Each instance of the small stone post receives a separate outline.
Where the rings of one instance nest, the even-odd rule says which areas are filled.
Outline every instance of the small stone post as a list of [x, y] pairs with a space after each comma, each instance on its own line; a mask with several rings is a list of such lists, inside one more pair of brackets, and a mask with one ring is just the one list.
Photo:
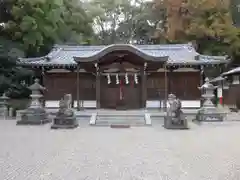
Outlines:
[[44, 124], [50, 122], [50, 121], [46, 112], [39, 100], [42, 96], [41, 91], [46, 89], [45, 88], [39, 84], [39, 79], [35, 79], [35, 83], [29, 87], [29, 88], [32, 92], [30, 96], [31, 98], [31, 102], [29, 107], [23, 112], [22, 111], [21, 120], [17, 121], [17, 124], [32, 124], [37, 125]]
[[0, 108], [1, 118], [2, 116], [4, 120], [6, 120], [8, 116], [8, 106], [7, 108], [8, 103], [9, 102], [7, 102], [9, 98], [7, 97], [5, 93], [3, 93], [3, 94], [0, 98]]
[[223, 121], [224, 116], [224, 112], [222, 112], [218, 109], [216, 108], [212, 102], [212, 100], [214, 97], [214, 91], [217, 87], [218, 86], [214, 86], [210, 83], [208, 77], [207, 79], [206, 77], [205, 82], [201, 87], [198, 88], [203, 92], [202, 96], [203, 100], [203, 104], [201, 108], [199, 110], [196, 116], [196, 120], [199, 121], [205, 121], [210, 122], [219, 121]]

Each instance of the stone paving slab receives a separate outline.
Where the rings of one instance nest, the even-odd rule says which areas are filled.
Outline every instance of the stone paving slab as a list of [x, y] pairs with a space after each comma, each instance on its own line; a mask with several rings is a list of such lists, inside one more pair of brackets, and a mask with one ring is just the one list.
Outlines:
[[99, 127], [81, 126], [78, 128], [70, 130], [50, 130], [50, 125], [38, 126], [16, 126], [14, 121], [3, 121], [0, 121], [0, 179], [3, 180], [107, 180], [240, 180], [240, 143], [238, 139], [240, 135], [240, 122], [225, 122], [221, 126], [209, 125], [200, 126], [190, 122], [190, 130], [167, 130], [159, 125], [148, 127], [140, 127], [125, 129], [114, 129], [103, 127]]

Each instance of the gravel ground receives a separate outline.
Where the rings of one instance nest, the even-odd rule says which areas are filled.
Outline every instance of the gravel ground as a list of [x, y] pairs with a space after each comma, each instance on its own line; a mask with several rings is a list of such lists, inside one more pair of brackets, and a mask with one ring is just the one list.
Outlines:
[[230, 122], [205, 124], [200, 126], [190, 123], [191, 130], [165, 130], [159, 124], [152, 127], [139, 127], [127, 129], [113, 129], [105, 127], [94, 127], [82, 126], [73, 130], [50, 130], [50, 125], [40, 126], [16, 126], [14, 120], [0, 120], [0, 180], [109, 180], [240, 180], [240, 141], [237, 140], [240, 135], [240, 122]]

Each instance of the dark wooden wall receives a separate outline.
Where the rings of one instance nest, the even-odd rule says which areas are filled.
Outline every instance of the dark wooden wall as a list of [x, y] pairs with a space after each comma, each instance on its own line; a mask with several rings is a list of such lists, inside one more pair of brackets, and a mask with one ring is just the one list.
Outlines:
[[[45, 93], [45, 99], [50, 100], [58, 100], [62, 98], [64, 94], [68, 93], [72, 94], [74, 99], [76, 99], [77, 87], [77, 74], [72, 72], [67, 73], [46, 73], [43, 78], [44, 86], [48, 89]], [[189, 100], [199, 100], [200, 96], [200, 91], [196, 88], [200, 86], [200, 72], [172, 72], [169, 79], [170, 81], [170, 88], [171, 92], [177, 95], [180, 99]], [[147, 100], [159, 100], [159, 98], [164, 99], [166, 89], [165, 85], [164, 72], [154, 73], [150, 74], [147, 78]], [[80, 73], [79, 89], [80, 91], [80, 99], [85, 100], [96, 100], [96, 91], [95, 82], [96, 80], [94, 75], [89, 73]], [[106, 81], [106, 77], [101, 79]]]
[[[44, 86], [48, 89], [45, 93], [45, 98], [48, 100], [57, 100], [61, 99], [64, 95], [64, 94], [68, 93], [72, 94], [73, 98], [76, 99], [77, 95], [77, 73], [70, 72], [68, 73], [51, 73], [45, 74], [44, 79]], [[87, 73], [80, 73], [79, 78], [79, 98], [83, 100], [95, 100], [96, 98], [96, 94], [95, 83], [96, 79], [94, 75]]]
[[[169, 92], [167, 93], [174, 93], [178, 98], [186, 100], [199, 100], [200, 96], [200, 90], [199, 92], [198, 88], [200, 85], [200, 72], [170, 72], [172, 73], [167, 73], [168, 79], [170, 81], [167, 86], [168, 86]], [[166, 88], [165, 81], [165, 76], [164, 72], [160, 72], [156, 73], [152, 73], [152, 74], [148, 76], [147, 83], [147, 92], [148, 100], [163, 99], [164, 99], [165, 95]]]
[[223, 103], [226, 105], [233, 106], [231, 107], [236, 107], [240, 105], [240, 84], [234, 85], [235, 84], [231, 84], [229, 87], [229, 89], [224, 89], [223, 92]]

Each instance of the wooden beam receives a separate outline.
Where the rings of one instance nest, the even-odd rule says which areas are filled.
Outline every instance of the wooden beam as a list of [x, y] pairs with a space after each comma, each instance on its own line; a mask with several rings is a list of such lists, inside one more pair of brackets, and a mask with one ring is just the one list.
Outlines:
[[96, 97], [97, 109], [100, 109], [101, 105], [100, 104], [100, 100], [101, 96], [100, 98], [101, 92], [101, 83], [100, 85], [101, 81], [100, 83], [101, 79], [101, 74], [100, 74], [98, 65], [96, 65]]

